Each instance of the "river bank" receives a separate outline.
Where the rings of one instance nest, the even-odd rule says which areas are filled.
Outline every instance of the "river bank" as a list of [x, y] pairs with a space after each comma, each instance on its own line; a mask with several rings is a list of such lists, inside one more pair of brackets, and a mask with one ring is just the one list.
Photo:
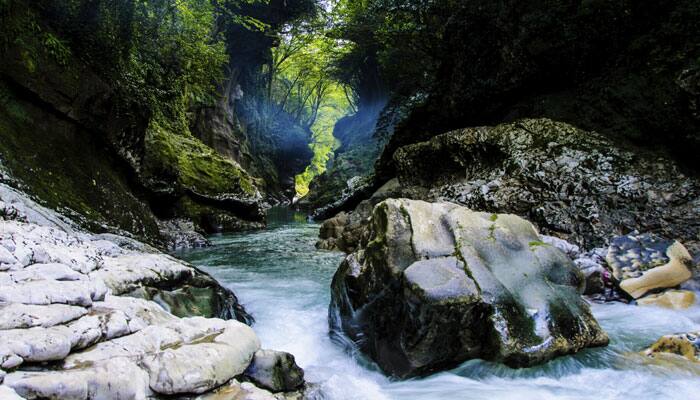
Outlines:
[[[213, 391], [248, 399], [298, 398], [301, 394], [294, 392], [304, 383], [293, 360], [280, 367], [275, 361], [287, 357], [284, 353], [263, 351], [256, 333], [247, 325], [252, 319], [239, 304], [233, 292], [221, 286], [209, 275], [188, 264], [132, 239], [114, 234], [95, 235], [78, 229], [71, 221], [35, 203], [21, 193], [3, 185], [0, 189], [0, 354], [0, 397], [4, 399], [39, 398], [81, 399], [105, 398], [139, 399], [202, 394]], [[295, 376], [282, 387], [265, 379], [266, 375]], [[258, 385], [281, 393], [276, 395], [242, 380], [255, 381]]]

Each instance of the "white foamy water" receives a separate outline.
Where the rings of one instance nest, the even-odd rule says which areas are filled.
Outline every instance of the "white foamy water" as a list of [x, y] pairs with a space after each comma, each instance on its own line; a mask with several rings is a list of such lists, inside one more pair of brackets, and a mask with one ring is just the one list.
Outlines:
[[396, 381], [386, 378], [366, 359], [331, 340], [328, 334], [327, 314], [330, 297], [330, 281], [343, 255], [336, 252], [319, 251], [314, 248], [319, 226], [304, 223], [302, 219], [281, 219], [266, 230], [213, 237], [214, 247], [185, 253], [180, 256], [204, 269], [234, 291], [246, 308], [256, 319], [254, 326], [265, 348], [287, 351], [295, 355], [297, 362], [305, 371], [307, 381], [314, 384], [311, 394], [314, 398], [333, 400], [352, 400], [412, 399], [419, 400], [538, 399], [615, 399], [634, 400], [657, 399], [700, 400], [700, 375], [672, 365], [658, 366], [634, 354], [652, 343], [661, 335], [700, 329], [700, 308], [682, 311], [638, 307], [619, 304], [593, 305], [593, 313], [612, 339], [607, 348], [588, 349], [573, 356], [561, 357], [542, 366], [524, 369], [512, 369], [498, 364], [475, 360], [467, 362], [455, 369], [419, 379]]

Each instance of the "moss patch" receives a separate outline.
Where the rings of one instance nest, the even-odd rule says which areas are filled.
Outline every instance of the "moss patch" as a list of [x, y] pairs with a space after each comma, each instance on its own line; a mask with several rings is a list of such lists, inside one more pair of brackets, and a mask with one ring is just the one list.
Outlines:
[[215, 195], [227, 193], [231, 193], [249, 196], [255, 196], [257, 192], [253, 179], [236, 163], [219, 155], [211, 148], [189, 134], [188, 130], [180, 129], [173, 124], [165, 122], [160, 118], [153, 118], [148, 127], [145, 138], [144, 177], [152, 182], [170, 176], [181, 188], [190, 189], [205, 195]]

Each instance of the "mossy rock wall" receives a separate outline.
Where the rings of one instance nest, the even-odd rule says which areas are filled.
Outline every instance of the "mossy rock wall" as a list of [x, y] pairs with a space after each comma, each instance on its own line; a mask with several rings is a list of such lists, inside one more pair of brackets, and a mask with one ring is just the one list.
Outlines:
[[67, 214], [92, 230], [129, 232], [151, 243], [160, 244], [161, 239], [155, 222], [157, 218], [184, 217], [193, 220], [203, 231], [236, 230], [263, 226], [264, 218], [258, 186], [261, 181], [251, 176], [235, 161], [220, 155], [190, 133], [186, 114], [172, 115], [129, 107], [130, 100], [121, 98], [106, 81], [101, 78], [76, 56], [59, 61], [42, 50], [28, 56], [22, 46], [10, 44], [1, 48], [4, 62], [0, 67], [1, 87], [0, 100], [3, 113], [0, 117], [0, 156], [14, 185], [36, 197], [48, 206]]
[[156, 242], [159, 236], [154, 217], [146, 203], [140, 198], [129, 181], [128, 167], [118, 158], [114, 156], [107, 145], [99, 137], [58, 112], [52, 111], [31, 92], [17, 85], [3, 80], [0, 84], [0, 161], [4, 170], [0, 179], [40, 199], [43, 204], [67, 215], [94, 231], [124, 230], [150, 242]]

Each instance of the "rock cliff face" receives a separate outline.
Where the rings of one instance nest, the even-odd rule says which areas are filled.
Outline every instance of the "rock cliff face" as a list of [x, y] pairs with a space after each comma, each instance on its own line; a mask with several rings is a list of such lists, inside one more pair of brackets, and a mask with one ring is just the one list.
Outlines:
[[593, 317], [586, 303], [580, 296], [583, 290], [583, 276], [565, 254], [553, 246], [542, 242], [531, 224], [514, 215], [481, 213], [449, 203], [431, 203], [401, 199], [389, 199], [377, 205], [373, 212], [367, 240], [344, 260], [333, 279], [331, 304], [329, 317], [332, 329], [342, 330], [387, 373], [401, 377], [425, 374], [451, 367], [471, 358], [499, 361], [514, 367], [532, 366], [561, 355], [573, 353], [585, 347], [606, 345], [609, 339]]
[[[123, 82], [133, 78], [115, 77], [110, 66], [99, 65], [99, 39], [89, 43], [90, 33], [76, 31], [64, 21], [58, 5], [39, 5], [26, 10], [14, 2], [3, 5], [0, 51], [4, 61], [0, 67], [0, 157], [4, 171], [1, 180], [32, 194], [47, 206], [60, 210], [91, 230], [129, 233], [158, 246], [174, 243], [190, 245], [203, 242], [197, 234], [264, 227], [264, 210], [270, 203], [289, 202], [294, 195], [294, 175], [302, 170], [312, 157], [308, 147], [310, 133], [297, 125], [284, 113], [270, 123], [261, 103], [265, 91], [262, 66], [270, 56], [274, 40], [261, 32], [253, 33], [235, 24], [224, 26], [231, 63], [222, 66], [228, 73], [214, 102], [192, 101], [191, 110], [182, 109], [169, 115], [157, 106], [147, 107], [145, 98], [165, 104], [171, 93], [144, 93], [143, 86], [152, 89], [161, 76], [149, 76], [145, 82]], [[273, 1], [266, 5], [238, 12], [254, 13], [276, 27], [309, 11], [309, 1], [280, 2]], [[109, 26], [107, 12], [98, 5], [84, 3], [85, 12], [95, 12], [85, 30], [128, 28], [129, 18]], [[57, 41], [66, 54], [60, 57], [25, 26], [34, 26]], [[107, 49], [119, 48], [126, 36], [102, 38]], [[183, 234], [173, 231], [189, 221], [195, 228]]]
[[48, 58], [30, 71], [20, 57], [21, 51], [5, 51], [0, 86], [3, 111], [0, 123], [0, 152], [5, 170], [4, 180], [31, 193], [51, 207], [67, 211], [87, 227], [96, 230], [122, 230], [154, 243], [161, 241], [155, 218], [186, 217], [195, 222], [199, 229], [207, 232], [262, 226], [264, 219], [261, 202], [262, 196], [253, 178], [235, 161], [224, 158], [195, 138], [163, 122], [145, 117], [139, 121], [120, 117], [116, 96], [105, 82], [79, 63], [61, 65]]

